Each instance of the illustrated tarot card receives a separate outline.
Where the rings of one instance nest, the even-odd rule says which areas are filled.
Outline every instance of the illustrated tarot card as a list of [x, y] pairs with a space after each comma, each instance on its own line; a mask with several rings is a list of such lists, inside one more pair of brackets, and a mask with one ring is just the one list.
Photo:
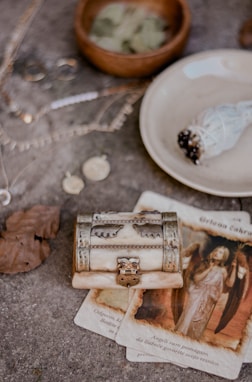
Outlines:
[[115, 339], [121, 345], [176, 363], [195, 368], [230, 379], [237, 378], [248, 348], [252, 328], [251, 319], [252, 297], [252, 228], [250, 224], [228, 219], [225, 212], [214, 216], [204, 211], [187, 208], [178, 212], [182, 224], [183, 258], [183, 269], [184, 287], [179, 289], [149, 290], [136, 291]]
[[[190, 206], [159, 194], [151, 191], [144, 191], [140, 197], [134, 209], [139, 211], [143, 210], [156, 209], [158, 210], [171, 208], [176, 210], [180, 216], [184, 216], [185, 210], [192, 212], [198, 209]], [[126, 348], [126, 357], [129, 361], [134, 362], [170, 362], [153, 355], [152, 355], [130, 348]], [[245, 211], [206, 211], [212, 215], [224, 215], [232, 220], [234, 220], [249, 224], [250, 222], [250, 214]], [[252, 339], [249, 344], [248, 349], [245, 355], [244, 362], [248, 363], [252, 362]], [[179, 366], [186, 367], [180, 364]]]

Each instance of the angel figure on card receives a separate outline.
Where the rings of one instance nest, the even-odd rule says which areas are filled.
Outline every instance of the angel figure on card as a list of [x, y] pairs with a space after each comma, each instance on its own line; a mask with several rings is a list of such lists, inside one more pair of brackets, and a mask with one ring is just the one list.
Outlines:
[[185, 277], [184, 278], [185, 286], [181, 291], [177, 290], [173, 292], [172, 301], [172, 306], [176, 332], [186, 335], [193, 339], [197, 340], [201, 339], [217, 303], [223, 293], [230, 293], [226, 305], [221, 318], [215, 330], [216, 333], [223, 329], [235, 314], [239, 306], [241, 300], [245, 295], [248, 288], [248, 281], [249, 271], [246, 256], [240, 251], [236, 251], [233, 255], [227, 246], [221, 245], [215, 247], [206, 257], [202, 258], [199, 253], [199, 245], [195, 243], [184, 250]]

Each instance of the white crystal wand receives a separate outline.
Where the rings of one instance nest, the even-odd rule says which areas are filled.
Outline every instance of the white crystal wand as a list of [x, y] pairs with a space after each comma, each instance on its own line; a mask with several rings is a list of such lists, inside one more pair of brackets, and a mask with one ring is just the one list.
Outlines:
[[252, 100], [248, 101], [243, 101], [236, 104], [225, 104], [210, 108], [205, 110], [197, 116], [197, 118], [186, 128], [179, 132], [178, 137], [178, 144], [188, 158], [195, 164], [199, 164], [201, 160], [219, 155], [224, 151], [228, 150], [235, 146], [244, 130], [252, 123]]

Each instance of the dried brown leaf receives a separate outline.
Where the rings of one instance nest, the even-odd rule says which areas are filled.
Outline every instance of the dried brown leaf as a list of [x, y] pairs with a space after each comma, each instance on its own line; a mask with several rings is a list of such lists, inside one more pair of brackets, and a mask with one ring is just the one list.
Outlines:
[[0, 273], [5, 273], [12, 274], [29, 271], [40, 265], [50, 254], [50, 248], [46, 239], [51, 238], [55, 238], [59, 227], [59, 215], [60, 209], [57, 207], [52, 207], [37, 205], [26, 211], [18, 211], [12, 214], [6, 221], [7, 230], [1, 233], [0, 244]]
[[17, 234], [5, 232], [0, 240], [0, 272], [12, 274], [20, 272], [26, 272], [32, 270], [38, 266], [48, 257], [50, 253], [50, 249], [49, 245], [46, 240], [42, 240], [42, 241], [35, 239], [33, 234], [29, 233], [25, 233]]
[[7, 231], [23, 233], [28, 232], [38, 236], [45, 239], [51, 238], [55, 238], [59, 228], [59, 214], [60, 210], [59, 207], [51, 206], [37, 205], [26, 211], [18, 211], [12, 214], [6, 221], [6, 225]]

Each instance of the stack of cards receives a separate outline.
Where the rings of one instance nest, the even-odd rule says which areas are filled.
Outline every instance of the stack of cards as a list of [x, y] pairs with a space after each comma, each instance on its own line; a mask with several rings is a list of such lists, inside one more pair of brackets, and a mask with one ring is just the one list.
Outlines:
[[74, 320], [77, 325], [109, 338], [126, 347], [126, 357], [131, 362], [170, 362], [185, 367], [190, 367], [230, 379], [237, 378], [243, 362], [252, 362], [252, 229], [249, 213], [236, 211], [205, 211], [184, 204], [152, 192], [146, 191], [141, 196], [134, 211], [150, 210], [169, 211], [177, 212], [182, 228], [183, 273], [184, 287], [179, 289], [133, 290], [118, 290], [114, 289], [90, 290]]

